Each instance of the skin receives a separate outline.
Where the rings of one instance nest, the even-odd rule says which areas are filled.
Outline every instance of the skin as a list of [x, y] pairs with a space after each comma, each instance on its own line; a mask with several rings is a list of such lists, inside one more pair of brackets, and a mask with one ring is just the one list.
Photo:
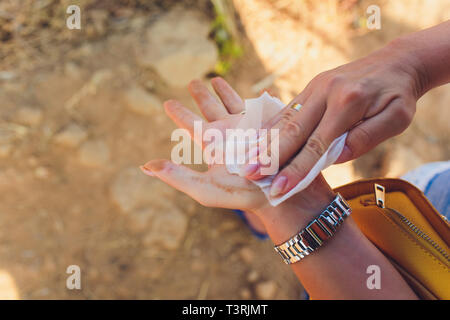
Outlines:
[[[198, 172], [181, 165], [177, 165], [167, 160], [148, 161], [142, 168], [144, 173], [158, 178], [175, 188], [187, 194], [200, 203], [207, 206], [239, 209], [250, 212], [262, 222], [273, 242], [280, 245], [302, 229], [330, 203], [335, 195], [321, 174], [306, 189], [275, 207], [269, 204], [260, 189], [243, 177], [229, 174], [223, 165], [213, 165], [205, 172]], [[334, 237], [320, 249], [302, 261], [291, 265], [293, 270], [313, 299], [412, 299], [417, 298], [388, 260], [364, 236], [349, 217]], [[239, 113], [243, 108], [243, 101], [223, 79], [217, 78], [212, 80], [212, 85], [221, 99], [222, 103], [215, 99], [199, 81], [193, 81], [188, 88], [208, 122], [204, 124], [206, 128], [214, 128], [222, 131], [233, 126], [241, 117]], [[169, 100], [164, 105], [167, 115], [179, 126], [193, 134], [193, 121], [202, 119], [174, 100]], [[369, 290], [366, 285], [367, 276], [366, 271], [368, 265], [378, 264], [382, 271], [382, 288], [378, 290]]]
[[[302, 180], [328, 148], [334, 139], [348, 131], [345, 148], [337, 162], [344, 162], [357, 158], [389, 138], [401, 133], [409, 126], [415, 113], [417, 100], [430, 89], [450, 81], [450, 20], [437, 26], [396, 39], [385, 47], [361, 59], [317, 75], [298, 96], [277, 115], [267, 123], [266, 128], [279, 128], [279, 162], [284, 168], [278, 173], [271, 186], [271, 196], [279, 196], [289, 191]], [[249, 165], [241, 171], [248, 179], [257, 180], [263, 177], [260, 173], [260, 165]], [[302, 105], [299, 111], [293, 110], [290, 106], [297, 103]]]

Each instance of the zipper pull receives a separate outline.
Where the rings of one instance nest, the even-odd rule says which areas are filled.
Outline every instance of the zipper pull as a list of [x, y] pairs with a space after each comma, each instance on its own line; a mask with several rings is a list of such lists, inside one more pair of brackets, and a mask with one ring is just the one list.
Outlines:
[[385, 189], [382, 185], [376, 184], [374, 184], [375, 194], [376, 204], [381, 208], [385, 208]]

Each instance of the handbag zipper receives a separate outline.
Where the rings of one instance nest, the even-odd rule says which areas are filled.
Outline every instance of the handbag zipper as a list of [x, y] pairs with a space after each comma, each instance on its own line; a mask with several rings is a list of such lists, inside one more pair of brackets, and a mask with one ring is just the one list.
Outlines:
[[418, 236], [429, 244], [443, 257], [444, 257], [447, 262], [450, 263], [450, 258], [447, 252], [443, 249], [429, 236], [402, 214], [396, 210], [392, 208], [385, 208], [385, 188], [379, 184], [375, 184], [375, 193], [376, 203], [380, 208], [384, 208], [390, 211], [395, 213], [400, 219], [403, 225], [413, 232]]

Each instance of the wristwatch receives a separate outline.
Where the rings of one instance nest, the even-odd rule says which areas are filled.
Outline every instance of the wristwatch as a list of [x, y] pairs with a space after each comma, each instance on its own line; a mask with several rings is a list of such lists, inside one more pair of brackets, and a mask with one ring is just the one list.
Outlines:
[[351, 213], [351, 208], [339, 193], [338, 193], [334, 200], [328, 206], [318, 217], [311, 222], [301, 231], [283, 244], [274, 247], [275, 251], [279, 253], [286, 264], [291, 264], [299, 261], [322, 246], [323, 243], [334, 235], [338, 228]]

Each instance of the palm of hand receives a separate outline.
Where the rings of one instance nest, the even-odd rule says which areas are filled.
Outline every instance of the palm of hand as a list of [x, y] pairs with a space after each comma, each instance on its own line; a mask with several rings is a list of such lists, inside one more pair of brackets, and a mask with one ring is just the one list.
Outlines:
[[[158, 170], [152, 169], [152, 172], [159, 178], [179, 190], [187, 194], [203, 205], [213, 207], [232, 208], [246, 210], [254, 210], [269, 204], [263, 193], [255, 184], [243, 177], [229, 173], [224, 164], [211, 164], [206, 172], [200, 172], [191, 170], [184, 166], [175, 164], [168, 161], [155, 160], [147, 164], [151, 167], [152, 163], [159, 162], [155, 166]], [[227, 129], [235, 128], [238, 123], [242, 118], [242, 114], [230, 114], [220, 119], [206, 122], [177, 101], [172, 100], [165, 103], [166, 114], [180, 127], [187, 130], [193, 139], [195, 137], [194, 130], [194, 121], [201, 121], [203, 132], [209, 129], [215, 129], [221, 132], [222, 136], [225, 137]], [[205, 148], [211, 142], [207, 141], [201, 141], [202, 148]], [[200, 140], [195, 143], [200, 144]]]

